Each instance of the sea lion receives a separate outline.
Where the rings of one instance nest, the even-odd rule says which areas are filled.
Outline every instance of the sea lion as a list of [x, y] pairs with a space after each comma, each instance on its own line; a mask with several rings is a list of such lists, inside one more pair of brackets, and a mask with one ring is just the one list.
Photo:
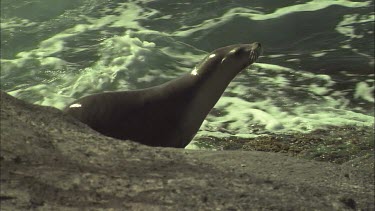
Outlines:
[[182, 148], [188, 145], [199, 129], [204, 119], [219, 99], [232, 79], [240, 72], [248, 66], [256, 61], [261, 54], [262, 48], [260, 43], [256, 42], [251, 44], [240, 44], [223, 47], [215, 50], [206, 57], [190, 72], [178, 78], [154, 87], [138, 90], [129, 91], [107, 92], [90, 95], [77, 100], [65, 108], [64, 111], [102, 134], [119, 139], [135, 141], [146, 145], [153, 146], [171, 147]]

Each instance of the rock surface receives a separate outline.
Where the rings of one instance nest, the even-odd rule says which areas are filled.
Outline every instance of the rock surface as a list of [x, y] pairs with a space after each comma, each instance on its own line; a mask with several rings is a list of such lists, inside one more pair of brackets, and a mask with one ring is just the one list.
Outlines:
[[311, 161], [290, 157], [276, 153], [249, 151], [200, 151], [165, 148], [151, 148], [128, 141], [122, 141], [102, 136], [58, 110], [53, 108], [32, 105], [14, 98], [2, 92], [1, 97], [1, 186], [0, 198], [1, 210], [81, 210], [85, 209], [98, 210], [266, 210], [374, 210], [374, 156], [362, 157], [340, 165], [330, 163]]

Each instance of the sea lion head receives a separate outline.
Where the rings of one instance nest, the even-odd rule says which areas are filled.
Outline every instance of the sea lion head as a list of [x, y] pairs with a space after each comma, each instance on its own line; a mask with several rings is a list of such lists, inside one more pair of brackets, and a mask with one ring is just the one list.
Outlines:
[[212, 74], [212, 70], [218, 70], [220, 69], [231, 70], [230, 72], [236, 74], [247, 67], [252, 64], [258, 59], [262, 52], [262, 47], [259, 42], [255, 42], [250, 44], [237, 44], [219, 48], [211, 52], [191, 73], [193, 75], [199, 75]]
[[233, 67], [231, 68], [237, 68], [241, 70], [245, 68], [256, 61], [258, 59], [262, 52], [262, 48], [260, 43], [256, 42], [255, 42], [251, 44], [241, 44], [233, 45], [221, 48], [214, 51], [219, 57], [221, 56], [222, 57], [221, 61], [221, 65], [225, 65], [225, 63], [231, 63], [229, 64]]

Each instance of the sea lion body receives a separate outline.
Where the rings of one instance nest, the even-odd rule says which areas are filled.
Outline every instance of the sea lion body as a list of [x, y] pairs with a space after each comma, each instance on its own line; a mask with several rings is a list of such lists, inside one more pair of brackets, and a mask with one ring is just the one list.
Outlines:
[[214, 51], [207, 57], [189, 73], [161, 85], [145, 89], [129, 91], [107, 92], [90, 95], [77, 100], [68, 106], [64, 111], [91, 127], [93, 129], [107, 136], [125, 140], [131, 140], [151, 146], [158, 146], [183, 148], [190, 142], [197, 132], [206, 116], [219, 99], [232, 79], [242, 70], [251, 64], [256, 61], [261, 52], [261, 47], [259, 43], [251, 44], [239, 44], [220, 48]]

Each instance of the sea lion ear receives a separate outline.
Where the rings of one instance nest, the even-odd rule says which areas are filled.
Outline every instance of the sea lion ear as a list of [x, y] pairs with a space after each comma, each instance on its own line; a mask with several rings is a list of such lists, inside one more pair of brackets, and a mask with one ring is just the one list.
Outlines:
[[[203, 70], [207, 70], [216, 69], [217, 65], [218, 65], [221, 63], [222, 57], [220, 54], [214, 51], [205, 57], [195, 68], [196, 69]], [[194, 75], [198, 75], [205, 74], [206, 71], [198, 72], [200, 71], [193, 71], [192, 74]]]
[[248, 47], [240, 46], [235, 48], [234, 48], [228, 52], [225, 56], [225, 58], [229, 56], [235, 56], [233, 57], [239, 56], [245, 54], [249, 54], [250, 50]]
[[208, 63], [212, 64], [217, 63], [221, 60], [220, 55], [217, 53], [214, 52], [210, 54], [202, 61], [202, 64], [206, 64]]

